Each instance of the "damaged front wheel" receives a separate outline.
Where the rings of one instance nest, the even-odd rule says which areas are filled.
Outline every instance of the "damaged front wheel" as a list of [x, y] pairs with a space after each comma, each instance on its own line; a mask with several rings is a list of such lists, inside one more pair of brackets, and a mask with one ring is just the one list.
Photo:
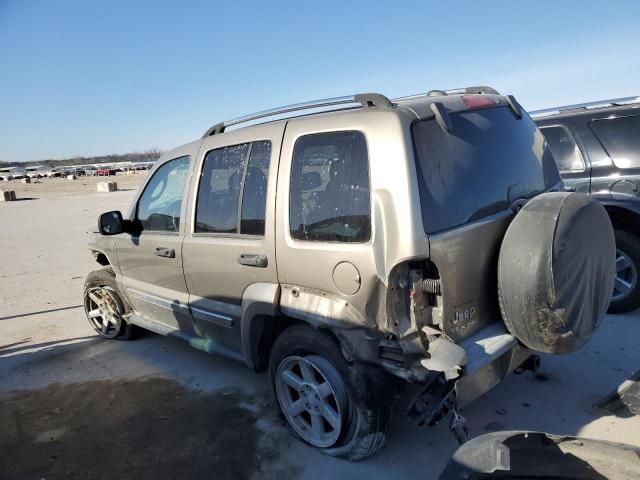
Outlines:
[[128, 310], [118, 291], [114, 270], [110, 267], [104, 267], [90, 273], [87, 277], [84, 288], [84, 302], [85, 312], [90, 324], [101, 337], [109, 339], [130, 339], [133, 331], [133, 326], [127, 323], [123, 318]]

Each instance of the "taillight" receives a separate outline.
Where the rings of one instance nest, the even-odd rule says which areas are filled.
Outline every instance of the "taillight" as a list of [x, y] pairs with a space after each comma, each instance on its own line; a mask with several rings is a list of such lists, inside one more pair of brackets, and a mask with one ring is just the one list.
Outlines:
[[484, 95], [463, 95], [462, 98], [465, 104], [468, 109], [485, 108], [496, 106], [498, 102], [492, 98]]

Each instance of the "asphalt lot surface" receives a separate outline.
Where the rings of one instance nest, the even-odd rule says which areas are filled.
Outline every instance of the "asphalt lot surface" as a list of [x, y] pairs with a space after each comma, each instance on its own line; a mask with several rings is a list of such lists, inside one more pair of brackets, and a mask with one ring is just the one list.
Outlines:
[[[444, 423], [432, 428], [415, 427], [404, 420], [404, 412], [398, 407], [387, 446], [373, 458], [354, 464], [325, 456], [293, 439], [275, 412], [265, 374], [256, 375], [238, 363], [192, 349], [181, 341], [148, 333], [131, 342], [98, 340], [83, 314], [81, 293], [85, 275], [97, 266], [85, 246], [87, 229], [102, 211], [126, 209], [142, 176], [116, 180], [130, 190], [111, 193], [92, 193], [94, 180], [6, 186], [29, 200], [0, 204], [0, 477], [4, 479], [55, 478], [270, 478], [342, 478], [359, 479], [436, 478], [457, 444]], [[634, 373], [640, 364], [640, 313], [608, 317], [588, 345], [573, 355], [558, 357], [543, 356], [540, 372], [513, 375], [464, 411], [472, 437], [494, 430], [525, 429], [583, 436], [640, 445], [640, 419], [624, 409], [614, 414], [593, 406]]]

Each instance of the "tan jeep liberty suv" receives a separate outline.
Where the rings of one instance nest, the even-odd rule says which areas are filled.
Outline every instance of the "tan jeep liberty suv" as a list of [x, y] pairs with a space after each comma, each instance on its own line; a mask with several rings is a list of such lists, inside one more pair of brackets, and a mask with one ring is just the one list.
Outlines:
[[359, 460], [377, 451], [386, 440], [392, 404], [402, 391], [418, 390], [408, 414], [419, 423], [433, 424], [450, 413], [453, 432], [464, 437], [464, 422], [458, 410], [491, 388], [517, 367], [534, 367], [533, 352], [568, 353], [581, 347], [595, 331], [607, 307], [613, 284], [615, 249], [610, 222], [601, 206], [582, 194], [561, 192], [558, 170], [542, 135], [516, 100], [484, 86], [390, 99], [378, 94], [363, 94], [300, 104], [262, 112], [214, 125], [200, 139], [162, 154], [127, 212], [103, 213], [88, 245], [102, 267], [88, 275], [83, 298], [89, 322], [103, 338], [128, 339], [136, 327], [181, 338], [198, 349], [235, 358], [257, 371], [268, 370], [277, 404], [294, 434], [330, 455]]

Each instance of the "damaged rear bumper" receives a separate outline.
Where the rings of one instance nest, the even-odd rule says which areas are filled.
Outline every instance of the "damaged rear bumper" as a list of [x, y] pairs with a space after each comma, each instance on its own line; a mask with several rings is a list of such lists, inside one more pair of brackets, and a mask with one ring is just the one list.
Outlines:
[[464, 340], [458, 344], [467, 352], [467, 361], [463, 374], [455, 385], [457, 407], [463, 407], [487, 392], [505, 378], [507, 374], [519, 367], [534, 353], [520, 344], [516, 338], [509, 334], [501, 322], [494, 322], [469, 338]]
[[[501, 323], [495, 322], [457, 345], [451, 344], [451, 351], [441, 357], [455, 362], [462, 361], [458, 366], [459, 375], [451, 376], [450, 373], [456, 371], [456, 365], [441, 360], [430, 362], [439, 368], [431, 372], [429, 380], [416, 397], [409, 408], [408, 417], [418, 424], [434, 425], [451, 411], [454, 417], [462, 418], [455, 413], [457, 409], [462, 408], [487, 392], [505, 378], [507, 374], [520, 367], [533, 369], [537, 362], [531, 362], [531, 368], [526, 360], [532, 358], [532, 351], [522, 346], [513, 336], [509, 334]], [[447, 349], [443, 346], [436, 351]], [[426, 367], [427, 362], [422, 362]]]

